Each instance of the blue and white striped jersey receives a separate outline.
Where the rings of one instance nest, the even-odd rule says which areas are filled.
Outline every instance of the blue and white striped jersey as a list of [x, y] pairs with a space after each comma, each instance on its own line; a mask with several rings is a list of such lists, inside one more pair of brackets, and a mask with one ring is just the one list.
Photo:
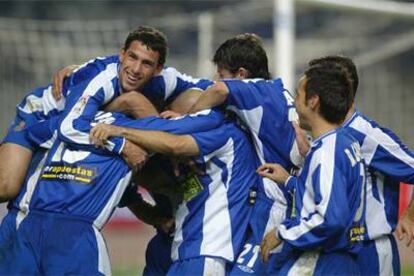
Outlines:
[[[62, 138], [68, 142], [80, 143], [85, 142], [85, 133], [88, 129], [86, 121], [90, 120], [90, 116], [96, 108], [101, 109], [102, 105], [108, 102], [120, 94], [120, 88], [118, 84], [118, 77], [119, 55], [112, 55], [114, 56], [101, 57], [91, 60], [84, 64], [79, 68], [69, 77], [64, 81], [63, 90], [63, 96], [61, 100], [57, 101], [53, 98], [51, 85], [35, 89], [28, 93], [22, 101], [16, 108], [16, 114], [20, 121], [25, 121], [26, 126], [30, 126], [40, 121], [46, 120], [60, 114], [66, 109], [65, 117], [72, 114], [72, 117], [65, 121]], [[172, 67], [167, 67], [161, 71], [159, 75], [153, 77], [144, 87], [142, 93], [150, 99], [160, 99], [164, 101], [170, 101], [187, 89], [205, 87], [204, 80], [194, 79], [184, 74], [182, 74]], [[115, 139], [114, 144], [108, 148], [111, 151], [119, 152], [123, 142], [122, 139]], [[71, 111], [75, 104], [79, 106]], [[80, 111], [83, 111], [81, 115], [77, 116]]]
[[202, 133], [192, 134], [200, 150], [200, 154], [195, 161], [205, 170], [205, 175], [195, 177], [187, 181], [183, 202], [179, 207], [176, 214], [176, 229], [172, 249], [172, 260], [182, 260], [202, 256], [206, 256], [222, 258], [230, 262], [234, 260], [243, 245], [247, 227], [252, 209], [248, 202], [249, 189], [257, 184], [259, 178], [255, 171], [258, 165], [258, 159], [246, 134], [232, 122], [228, 122], [218, 128]]
[[304, 165], [298, 177], [290, 177], [286, 183], [288, 188], [295, 191], [295, 209], [291, 217], [282, 222], [278, 230], [279, 237], [284, 241], [285, 245], [301, 250], [320, 249], [324, 252], [354, 250], [358, 248], [358, 241], [362, 240], [365, 232], [364, 221], [365, 166], [361, 156], [359, 143], [344, 129], [338, 128], [320, 137], [313, 142], [309, 151], [305, 158]]
[[124, 190], [128, 184], [131, 176], [130, 170], [123, 160], [118, 156], [100, 155], [90, 152], [67, 148], [64, 142], [56, 140], [48, 151], [40, 148], [35, 152], [25, 181], [17, 197], [9, 203], [9, 208], [20, 209], [17, 219], [18, 224], [32, 211], [36, 211], [57, 213], [81, 219], [93, 223], [99, 230], [103, 227], [117, 205]]
[[399, 193], [399, 182], [402, 182], [414, 184], [414, 153], [409, 150], [399, 139], [396, 135], [389, 130], [380, 126], [374, 121], [356, 111], [350, 119], [344, 123], [344, 128], [349, 131], [351, 135], [356, 138], [361, 146], [361, 152], [368, 167], [369, 173], [367, 177], [367, 203], [366, 218], [368, 239], [375, 239], [384, 235], [391, 234], [395, 229], [398, 219]]
[[[48, 154], [41, 162], [37, 162], [37, 167], [31, 171], [18, 197], [9, 206], [26, 212], [32, 210], [58, 213], [80, 218], [92, 222], [100, 229], [110, 216], [117, 205], [131, 177], [131, 171], [122, 158], [118, 156], [99, 154], [89, 151], [81, 150], [67, 144], [57, 138], [50, 149]], [[201, 131], [220, 126], [223, 122], [224, 117], [221, 113], [210, 110], [205, 111], [175, 120], [168, 120], [156, 117], [137, 120], [133, 120], [120, 113], [107, 113], [99, 114], [98, 121], [102, 122], [137, 128], [167, 131], [178, 134], [184, 134]], [[39, 136], [43, 135], [40, 131], [33, 134]], [[50, 135], [50, 132], [46, 131], [46, 135]]]
[[119, 59], [118, 56], [110, 56], [105, 58], [97, 58], [89, 61], [82, 65], [69, 77], [64, 80], [62, 91], [62, 99], [58, 101], [55, 100], [52, 94], [52, 85], [50, 84], [44, 87], [37, 88], [29, 92], [21, 102], [16, 107], [16, 115], [21, 119], [29, 126], [40, 121], [46, 120], [52, 117], [59, 115], [61, 111], [65, 108], [66, 102], [66, 97], [68, 93], [68, 88], [75, 86], [91, 78], [100, 72], [107, 65], [113, 63], [117, 63]]
[[[224, 80], [229, 90], [229, 94], [226, 103], [227, 109], [234, 111], [246, 125], [250, 131], [252, 135], [257, 153], [262, 163], [280, 163], [285, 169], [289, 170], [296, 165], [300, 164], [301, 158], [295, 140], [296, 136], [292, 124], [297, 118], [293, 100], [288, 91], [284, 89], [281, 79], [268, 80], [258, 79], [252, 79], [248, 80]], [[286, 200], [281, 189], [270, 180], [266, 178], [263, 181], [265, 194], [270, 198], [286, 204]]]

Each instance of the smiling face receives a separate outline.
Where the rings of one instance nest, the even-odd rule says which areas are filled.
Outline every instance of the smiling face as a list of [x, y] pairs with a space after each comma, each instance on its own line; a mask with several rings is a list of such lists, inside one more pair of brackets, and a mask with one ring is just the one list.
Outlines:
[[140, 41], [136, 40], [131, 43], [127, 49], [122, 49], [120, 53], [120, 63], [121, 61], [119, 76], [121, 87], [123, 92], [130, 92], [130, 91], [142, 89], [147, 82], [151, 78], [162, 70], [162, 65], [159, 64], [159, 53], [150, 49]]

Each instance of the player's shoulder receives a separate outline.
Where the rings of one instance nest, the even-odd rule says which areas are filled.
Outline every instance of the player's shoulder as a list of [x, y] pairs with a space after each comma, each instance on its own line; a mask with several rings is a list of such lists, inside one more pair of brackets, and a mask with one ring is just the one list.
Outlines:
[[391, 140], [396, 141], [394, 142], [401, 143], [400, 138], [391, 130], [379, 124], [379, 123], [358, 111], [356, 111], [353, 115], [351, 119], [346, 122], [345, 127], [350, 130], [351, 134], [355, 137], [360, 136], [374, 140], [379, 144], [383, 143], [387, 143]]
[[119, 61], [119, 55], [110, 55], [112, 56], [100, 57], [96, 57], [88, 61], [81, 65], [78, 69], [74, 71], [74, 74], [70, 77], [73, 78], [72, 84], [76, 84], [84, 80], [92, 78], [96, 76], [102, 72], [108, 70], [113, 71], [112, 74], [116, 74]]
[[319, 151], [325, 154], [333, 154], [337, 151], [348, 147], [356, 141], [343, 127], [339, 127], [324, 134], [316, 139], [312, 143], [312, 147], [315, 151]]
[[381, 126], [374, 120], [365, 115], [358, 111], [355, 111], [352, 115], [343, 125], [346, 128], [353, 129], [360, 132], [364, 133], [368, 133], [372, 131], [375, 128], [381, 128]]

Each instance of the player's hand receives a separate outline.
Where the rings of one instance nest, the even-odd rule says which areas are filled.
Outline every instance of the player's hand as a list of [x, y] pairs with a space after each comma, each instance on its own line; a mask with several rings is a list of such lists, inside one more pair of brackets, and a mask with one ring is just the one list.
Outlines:
[[64, 79], [72, 74], [74, 70], [75, 70], [80, 67], [78, 66], [80, 65], [70, 65], [60, 70], [53, 75], [52, 84], [53, 85], [52, 90], [52, 94], [56, 101], [60, 100], [62, 96], [62, 91], [63, 83]]
[[[398, 224], [396, 230], [397, 236], [400, 241], [403, 241], [406, 237], [406, 247], [410, 247], [414, 238], [414, 209], [412, 208], [408, 208], [406, 209], [405, 209], [400, 219], [399, 218]], [[414, 252], [414, 248], [413, 246], [413, 250]]]
[[128, 165], [133, 171], [138, 171], [142, 169], [148, 159], [148, 153], [140, 147], [137, 145], [127, 140], [126, 141], [124, 147], [122, 151], [122, 156], [125, 161]]
[[109, 137], [117, 136], [121, 136], [122, 132], [122, 127], [114, 126], [112, 125], [99, 123], [92, 128], [89, 135], [91, 143], [97, 146], [99, 146], [104, 147], [106, 144]]
[[280, 184], [284, 184], [290, 175], [289, 174], [280, 164], [265, 163], [258, 168], [256, 172], [263, 177], [267, 177], [275, 182]]
[[166, 119], [170, 119], [180, 117], [182, 116], [182, 114], [169, 110], [167, 110], [163, 112], [160, 115], [160, 117]]
[[261, 243], [261, 247], [260, 248], [262, 260], [265, 262], [268, 262], [269, 256], [271, 251], [275, 248], [281, 244], [281, 240], [280, 240], [276, 237], [276, 233], [277, 229], [275, 228], [272, 229], [272, 230], [267, 233]]
[[307, 136], [306, 131], [301, 128], [300, 127], [297, 122], [293, 122], [292, 124], [294, 128], [296, 136], [296, 142], [298, 146], [299, 152], [301, 156], [305, 157], [309, 150], [310, 146], [310, 144], [307, 138]]

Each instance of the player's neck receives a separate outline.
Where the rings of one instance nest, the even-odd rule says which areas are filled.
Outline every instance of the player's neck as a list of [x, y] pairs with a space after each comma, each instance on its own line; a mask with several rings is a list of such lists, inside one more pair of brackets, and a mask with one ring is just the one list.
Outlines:
[[351, 107], [348, 111], [348, 112], [344, 121], [346, 122], [347, 121], [351, 118], [355, 111], [355, 103], [353, 103]]
[[310, 130], [311, 135], [314, 140], [331, 131], [339, 127], [339, 125], [338, 124], [334, 124], [327, 121], [323, 118], [319, 116], [318, 116], [310, 123], [311, 127], [311, 132]]

